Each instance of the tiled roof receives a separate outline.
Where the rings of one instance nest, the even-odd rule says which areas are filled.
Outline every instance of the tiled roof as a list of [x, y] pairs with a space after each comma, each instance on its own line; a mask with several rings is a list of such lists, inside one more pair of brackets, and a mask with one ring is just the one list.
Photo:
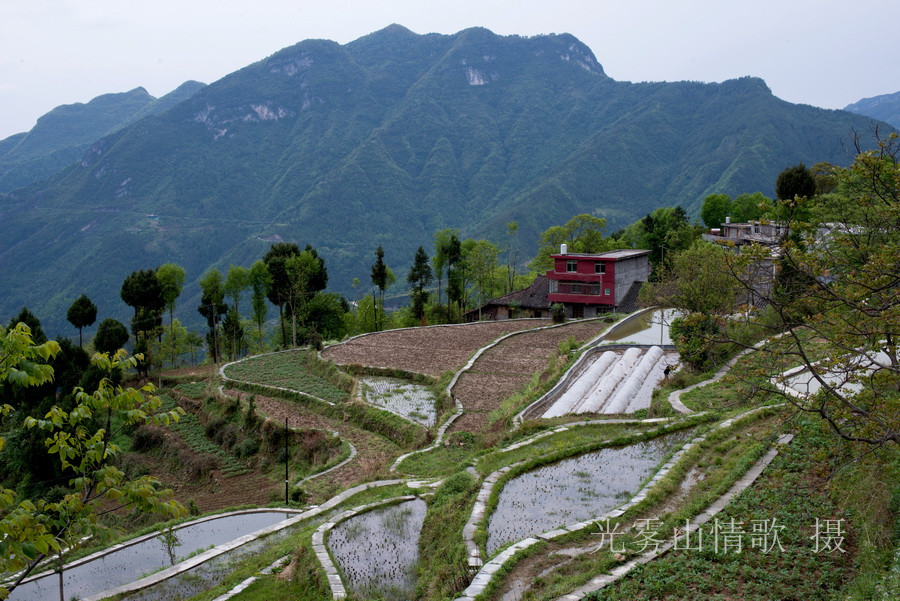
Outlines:
[[543, 275], [538, 275], [530, 286], [524, 289], [516, 291], [500, 297], [491, 300], [484, 306], [508, 306], [513, 303], [517, 303], [520, 308], [525, 309], [549, 309], [550, 304], [548, 300], [549, 290], [549, 279]]

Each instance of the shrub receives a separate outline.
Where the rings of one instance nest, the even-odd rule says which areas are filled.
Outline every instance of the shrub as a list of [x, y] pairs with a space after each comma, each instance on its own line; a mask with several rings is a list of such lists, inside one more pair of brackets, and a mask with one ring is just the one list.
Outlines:
[[208, 475], [214, 470], [218, 468], [219, 464], [217, 460], [214, 456], [206, 454], [189, 454], [182, 458], [181, 462], [186, 473], [189, 479], [196, 480]]
[[566, 318], [565, 313], [565, 308], [563, 304], [559, 303], [555, 303], [551, 305], [550, 310], [551, 319], [553, 323], [561, 323], [565, 322]]
[[227, 422], [224, 418], [214, 415], [209, 417], [204, 427], [204, 431], [207, 437], [212, 440], [218, 440], [218, 434], [225, 426]]
[[132, 438], [132, 450], [139, 452], [145, 452], [159, 448], [165, 441], [164, 429], [150, 424], [145, 424], [138, 427], [135, 431]]
[[234, 445], [232, 451], [235, 456], [239, 458], [247, 458], [259, 452], [260, 446], [260, 439], [255, 436], [250, 436], [252, 437], [245, 438], [238, 443]]

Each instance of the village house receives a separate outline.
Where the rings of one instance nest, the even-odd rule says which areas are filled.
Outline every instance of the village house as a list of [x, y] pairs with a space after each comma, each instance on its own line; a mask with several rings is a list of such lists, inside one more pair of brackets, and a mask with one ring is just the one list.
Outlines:
[[600, 313], [618, 311], [630, 312], [636, 308], [637, 296], [641, 285], [648, 280], [650, 273], [649, 250], [637, 250], [625, 249], [596, 254], [578, 253], [569, 254], [564, 243], [559, 254], [551, 255], [554, 261], [554, 268], [545, 272], [549, 282], [548, 302], [564, 304], [567, 318], [593, 317]]

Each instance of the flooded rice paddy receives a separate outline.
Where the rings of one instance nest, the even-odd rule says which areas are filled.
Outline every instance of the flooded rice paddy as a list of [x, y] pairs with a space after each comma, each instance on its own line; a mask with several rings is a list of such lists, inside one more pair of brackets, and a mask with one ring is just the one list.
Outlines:
[[[176, 544], [166, 545], [159, 536], [118, 550], [99, 558], [64, 571], [64, 589], [65, 599], [87, 597], [134, 581], [179, 562], [189, 555], [230, 541], [290, 518], [296, 514], [274, 511], [268, 511], [222, 517], [174, 530], [177, 540]], [[17, 587], [9, 598], [13, 601], [59, 601], [58, 574], [51, 574]], [[160, 599], [176, 598], [164, 596]]]
[[604, 337], [603, 343], [630, 344], [655, 345], [671, 345], [672, 343], [669, 333], [669, 327], [672, 321], [680, 315], [678, 311], [670, 309], [649, 312], [616, 327]]
[[332, 529], [327, 544], [342, 574], [343, 580], [349, 591], [363, 598], [382, 598], [386, 601], [407, 601], [413, 597], [415, 585], [415, 571], [418, 560], [418, 541], [426, 513], [426, 504], [421, 498], [366, 512], [345, 520]]
[[365, 377], [360, 379], [362, 392], [366, 401], [426, 427], [434, 426], [437, 417], [435, 396], [427, 386], [411, 383], [400, 379], [381, 377]]
[[651, 474], [671, 449], [687, 437], [688, 429], [624, 447], [602, 449], [532, 470], [513, 478], [502, 488], [496, 508], [489, 519], [487, 548], [488, 554], [492, 555], [503, 546], [558, 527], [592, 519], [628, 501]]

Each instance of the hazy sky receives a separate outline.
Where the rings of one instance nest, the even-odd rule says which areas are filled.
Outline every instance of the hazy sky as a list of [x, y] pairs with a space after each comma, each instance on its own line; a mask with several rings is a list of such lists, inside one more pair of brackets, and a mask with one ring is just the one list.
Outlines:
[[418, 33], [454, 33], [470, 26], [483, 26], [499, 34], [571, 33], [590, 47], [611, 78], [632, 81], [718, 81], [748, 75], [763, 77], [775, 95], [789, 101], [839, 109], [861, 98], [900, 91], [900, 62], [897, 55], [900, 15], [899, 0], [761, 0], [738, 2], [727, 0], [460, 0], [453, 1], [397, 0], [380, 2], [361, 0], [0, 0], [0, 138], [32, 128], [37, 118], [57, 105], [86, 101], [103, 93], [122, 92], [142, 85], [157, 98], [190, 78], [208, 83], [294, 43], [310, 38], [325, 38], [345, 43], [396, 22]]

